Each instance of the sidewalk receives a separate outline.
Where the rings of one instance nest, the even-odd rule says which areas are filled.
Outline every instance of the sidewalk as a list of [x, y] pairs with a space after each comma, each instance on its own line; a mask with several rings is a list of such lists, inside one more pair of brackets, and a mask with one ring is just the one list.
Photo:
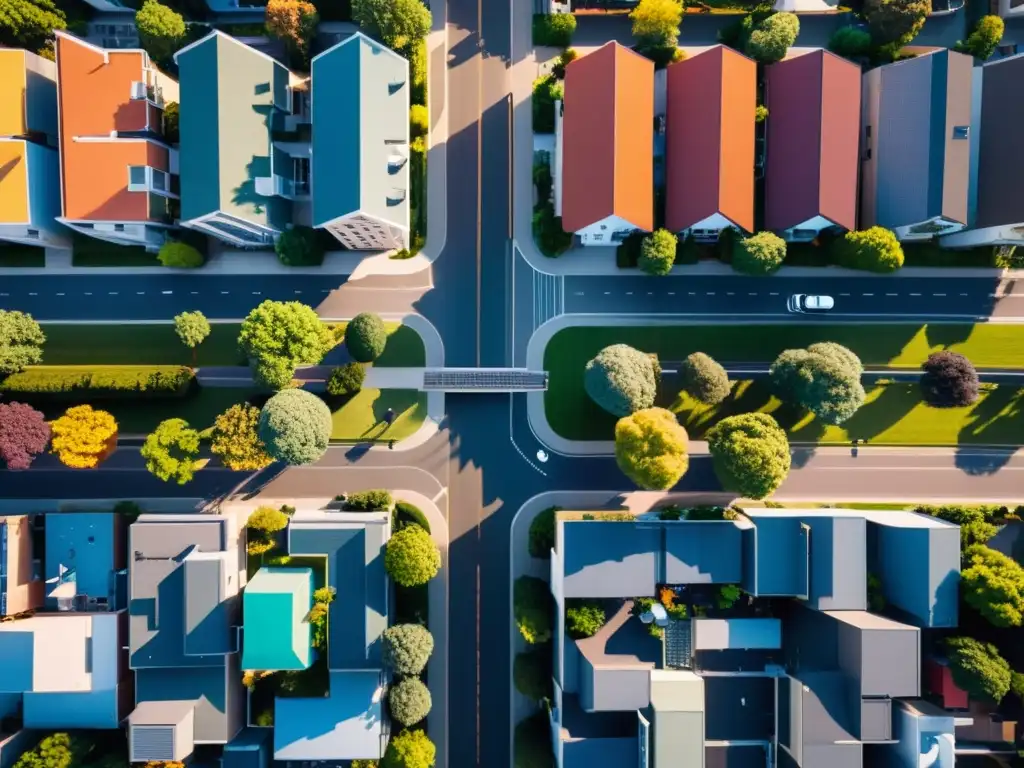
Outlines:
[[[376, 389], [405, 389], [422, 391], [425, 368], [388, 367], [377, 367], [371, 366], [365, 369], [366, 375], [362, 387]], [[255, 386], [251, 369], [245, 366], [208, 366], [196, 369], [196, 379], [203, 387], [238, 387]], [[321, 391], [336, 366], [326, 365], [299, 366], [293, 378], [314, 386], [309, 387], [310, 391]]]

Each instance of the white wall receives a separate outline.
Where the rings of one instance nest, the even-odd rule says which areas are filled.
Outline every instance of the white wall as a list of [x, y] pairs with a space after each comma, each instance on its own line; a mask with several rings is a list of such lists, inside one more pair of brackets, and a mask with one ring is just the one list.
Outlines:
[[715, 239], [721, 231], [734, 225], [730, 220], [720, 213], [717, 212], [693, 225], [690, 229], [680, 231], [679, 235], [684, 237], [693, 230], [714, 230], [714, 235], [709, 234], [694, 233], [698, 239], [704, 238]]
[[563, 132], [562, 101], [555, 101], [555, 156], [551, 158], [553, 185], [554, 209], [556, 218], [562, 216], [562, 174], [563, 152]]
[[[636, 226], [617, 216], [612, 215], [579, 230], [576, 233], [580, 238], [583, 245], [612, 246], [617, 246], [626, 235], [638, 229]], [[621, 239], [615, 239], [616, 232], [621, 235]]]
[[963, 231], [941, 238], [942, 247], [956, 248], [998, 244], [1024, 244], [1024, 222], [1014, 224]]
[[805, 237], [795, 238], [793, 234], [793, 230], [804, 230], [813, 231], [814, 235], [827, 228], [833, 226], [833, 222], [826, 218], [820, 215], [812, 218], [792, 228], [781, 233], [782, 237], [788, 241], [801, 240], [813, 240], [815, 237], [810, 235]]

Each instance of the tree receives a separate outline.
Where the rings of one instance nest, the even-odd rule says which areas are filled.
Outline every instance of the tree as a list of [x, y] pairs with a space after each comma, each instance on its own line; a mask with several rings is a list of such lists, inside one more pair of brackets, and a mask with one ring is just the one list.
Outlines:
[[195, 368], [197, 355], [197, 347], [210, 335], [211, 327], [203, 312], [197, 311], [191, 312], [183, 312], [174, 317], [175, 330], [181, 342], [192, 351], [192, 363]]
[[758, 23], [754, 24], [746, 43], [745, 50], [748, 56], [763, 64], [771, 64], [782, 60], [799, 35], [800, 23], [796, 13], [778, 12], [769, 16]]
[[322, 652], [326, 651], [327, 645], [327, 632], [329, 611], [328, 602], [318, 601], [314, 600], [313, 604], [308, 615], [308, 621], [310, 626], [312, 647]]
[[349, 768], [378, 768], [378, 762], [375, 760], [367, 759], [363, 760], [357, 759], [350, 762]]
[[410, 134], [412, 138], [427, 136], [429, 131], [429, 112], [426, 106], [421, 104], [413, 104], [410, 108]]
[[1010, 689], [1011, 681], [1011, 669], [1007, 661], [1001, 657], [996, 646], [990, 643], [983, 643], [968, 637], [954, 637], [946, 639], [945, 643], [953, 682], [971, 697], [998, 704]]
[[769, 112], [768, 108], [764, 105], [758, 104], [755, 110], [755, 124], [759, 124], [765, 122], [769, 116]]
[[352, 0], [352, 18], [369, 34], [379, 39], [392, 49], [399, 50], [426, 37], [432, 27], [432, 18], [429, 9], [419, 0]]
[[329, 395], [336, 396], [349, 396], [358, 393], [361, 389], [366, 376], [364, 367], [359, 362], [349, 362], [341, 366], [334, 368], [326, 384], [326, 390]]
[[690, 396], [703, 403], [711, 405], [719, 404], [728, 397], [731, 391], [731, 383], [725, 368], [711, 357], [701, 352], [696, 352], [689, 355], [683, 362], [680, 370], [685, 390]]
[[961, 575], [961, 593], [964, 600], [996, 627], [1020, 627], [1024, 618], [1024, 568], [1013, 559], [982, 544], [973, 544], [963, 552], [963, 569]]
[[296, 301], [286, 302], [266, 300], [250, 312], [241, 325], [239, 346], [249, 359], [257, 382], [272, 389], [281, 389], [289, 383], [297, 366], [301, 364], [318, 364], [336, 343], [332, 333], [309, 306]]
[[927, 17], [931, 12], [931, 0], [865, 0], [863, 10], [868, 23], [868, 30], [876, 46], [883, 47], [891, 57], [903, 47], [913, 41], [923, 26]]
[[397, 624], [385, 630], [382, 637], [384, 663], [397, 676], [418, 676], [426, 666], [434, 648], [434, 641], [432, 635], [426, 627], [418, 624]]
[[859, 358], [847, 348], [831, 342], [811, 344], [807, 349], [793, 349], [783, 351], [769, 369], [770, 380], [781, 398], [810, 410], [821, 422], [828, 424], [840, 424], [852, 416], [864, 402], [865, 394], [860, 378], [863, 371]]
[[960, 52], [972, 55], [984, 61], [991, 57], [1002, 40], [1005, 26], [1003, 19], [995, 15], [982, 16], [965, 42], [958, 42], [955, 49]]
[[277, 540], [277, 534], [287, 528], [290, 518], [285, 512], [273, 507], [264, 505], [258, 507], [250, 515], [246, 523], [247, 537], [247, 551], [250, 556], [260, 556], [273, 549]]
[[323, 263], [324, 253], [323, 246], [314, 228], [297, 225], [281, 233], [275, 241], [275, 251], [281, 263], [287, 266], [319, 266]]
[[51, 450], [64, 465], [74, 468], [93, 468], [112, 451], [116, 444], [117, 424], [111, 413], [95, 409], [88, 405], [70, 407], [65, 414], [51, 423]]
[[550, 559], [551, 550], [555, 544], [555, 535], [556, 513], [560, 511], [558, 507], [549, 507], [536, 515], [531, 522], [529, 530], [529, 551], [531, 556], [544, 559]]
[[724, 489], [752, 499], [762, 499], [772, 494], [787, 477], [791, 463], [788, 440], [784, 431], [770, 415], [762, 413], [748, 413], [724, 418], [706, 432], [706, 437], [716, 476]]
[[176, 145], [180, 142], [179, 129], [179, 122], [180, 112], [178, 102], [172, 101], [166, 103], [163, 112], [163, 132], [166, 142]]
[[534, 46], [546, 45], [564, 49], [569, 46], [576, 28], [576, 17], [570, 13], [545, 13], [534, 16], [532, 33]]
[[904, 262], [904, 256], [901, 244], [892, 231], [880, 226], [874, 226], [866, 230], [846, 232], [843, 237], [835, 241], [833, 248], [836, 262], [845, 267], [881, 273], [893, 272], [901, 268]]
[[835, 54], [848, 58], [853, 59], [869, 56], [873, 45], [871, 35], [868, 31], [858, 27], [850, 26], [838, 28], [831, 36], [827, 48]]
[[436, 757], [436, 748], [423, 730], [403, 730], [389, 740], [380, 768], [434, 768]]
[[215, 418], [211, 451], [218, 456], [227, 468], [234, 471], [257, 471], [273, 463], [257, 433], [260, 415], [260, 409], [246, 403], [234, 405]]
[[955, 524], [960, 527], [962, 551], [966, 551], [972, 544], [984, 544], [998, 532], [997, 527], [990, 522], [992, 515], [986, 512], [986, 508], [979, 505], [945, 505], [937, 507], [923, 505], [915, 508], [915, 512], [931, 515]]
[[513, 667], [513, 678], [516, 689], [528, 698], [534, 701], [552, 698], [552, 648], [546, 644], [518, 653], [515, 657]]
[[51, 429], [43, 414], [29, 405], [16, 402], [0, 403], [0, 466], [13, 470], [28, 469], [36, 456], [45, 450], [50, 438]]
[[388, 694], [388, 705], [393, 719], [403, 726], [410, 726], [420, 722], [430, 713], [432, 703], [430, 692], [421, 680], [415, 677], [407, 677], [391, 687]]
[[257, 433], [267, 452], [274, 459], [292, 465], [303, 465], [312, 463], [320, 459], [326, 451], [333, 427], [331, 413], [325, 403], [315, 395], [300, 389], [290, 389], [281, 391], [269, 399], [261, 411], [257, 429]]
[[923, 396], [927, 403], [935, 407], [962, 407], [970, 405], [978, 399], [980, 386], [978, 374], [971, 362], [962, 354], [946, 350], [931, 354], [923, 365], [923, 372], [920, 383]]
[[385, 547], [385, 567], [388, 573], [397, 584], [404, 587], [415, 587], [426, 583], [436, 575], [441, 565], [441, 559], [439, 549], [429, 533], [418, 526], [407, 526], [392, 535]]
[[672, 412], [662, 408], [648, 408], [624, 417], [617, 422], [615, 429], [615, 448], [616, 462], [622, 472], [641, 488], [649, 490], [667, 490], [675, 485], [688, 469], [687, 434]]
[[319, 18], [315, 5], [303, 0], [268, 0], [266, 7], [266, 27], [269, 33], [283, 41], [290, 52], [304, 62], [308, 61], [309, 46], [315, 34]]
[[145, 0], [141, 8], [136, 12], [135, 21], [141, 43], [152, 59], [161, 64], [166, 64], [171, 61], [174, 53], [179, 47], [186, 34], [186, 26], [182, 16], [170, 8], [154, 0]]
[[517, 723], [514, 732], [514, 768], [555, 768], [556, 764], [552, 749], [550, 714], [539, 708], [535, 713]]
[[158, 253], [157, 258], [163, 266], [174, 268], [196, 268], [202, 266], [204, 262], [204, 257], [197, 249], [187, 243], [167, 240], [161, 247]]
[[66, 29], [65, 13], [51, 0], [3, 0], [0, 4], [0, 45], [15, 48], [25, 48], [36, 52], [48, 44], [52, 45], [54, 37], [53, 31]]
[[572, 48], [565, 48], [561, 53], [556, 61], [552, 66], [551, 71], [554, 76], [559, 80], [564, 80], [567, 66], [578, 58], [578, 52]]
[[1024, 703], [1024, 673], [1014, 671], [1011, 674], [1011, 678], [1010, 691], [1019, 699]]
[[732, 265], [735, 270], [741, 273], [760, 276], [772, 274], [782, 265], [786, 255], [786, 242], [780, 237], [771, 232], [764, 231], [743, 239], [736, 241], [733, 251]]
[[173, 479], [178, 485], [183, 485], [193, 478], [199, 454], [200, 438], [198, 431], [192, 429], [184, 419], [173, 418], [162, 421], [152, 433], [148, 435], [140, 451], [149, 472], [165, 482]]
[[652, 233], [645, 236], [642, 243], [638, 265], [642, 271], [652, 275], [666, 275], [670, 273], [675, 261], [677, 238], [675, 234], [664, 229], [658, 229]]
[[384, 351], [387, 341], [387, 331], [383, 321], [378, 315], [368, 312], [364, 312], [355, 316], [345, 327], [344, 341], [349, 353], [354, 360], [364, 363], [370, 363], [377, 359]]
[[620, 417], [653, 406], [657, 390], [658, 374], [652, 357], [625, 344], [616, 344], [603, 348], [586, 366], [584, 376], [584, 388], [588, 395], [607, 412]]
[[40, 364], [42, 360], [42, 348], [46, 338], [38, 323], [28, 314], [17, 311], [0, 310], [0, 378], [24, 370], [27, 366]]
[[682, 4], [676, 0], [640, 0], [630, 15], [632, 22], [632, 33], [638, 40], [638, 48], [645, 50], [676, 47], [682, 18]]
[[77, 753], [81, 751], [80, 746], [66, 733], [54, 733], [39, 742], [33, 749], [25, 751], [14, 764], [14, 768], [70, 768], [74, 762], [83, 756]]
[[527, 643], [535, 644], [548, 642], [551, 638], [554, 603], [547, 582], [533, 576], [520, 576], [514, 583], [513, 589], [514, 615], [518, 630]]
[[594, 600], [575, 599], [570, 601], [566, 608], [566, 630], [574, 639], [582, 639], [591, 637], [598, 632], [605, 623], [606, 617], [604, 609], [600, 603]]

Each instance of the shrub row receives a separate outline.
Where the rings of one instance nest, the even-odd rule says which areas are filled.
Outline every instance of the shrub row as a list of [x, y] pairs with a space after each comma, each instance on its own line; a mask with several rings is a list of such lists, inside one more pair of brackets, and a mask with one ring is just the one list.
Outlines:
[[84, 396], [93, 399], [135, 397], [145, 398], [182, 397], [187, 393], [194, 380], [194, 370], [185, 366], [157, 365], [153, 366], [116, 366], [92, 368], [83, 366], [33, 367], [7, 377], [0, 385], [0, 392], [12, 395], [33, 395], [62, 400], [79, 399]]

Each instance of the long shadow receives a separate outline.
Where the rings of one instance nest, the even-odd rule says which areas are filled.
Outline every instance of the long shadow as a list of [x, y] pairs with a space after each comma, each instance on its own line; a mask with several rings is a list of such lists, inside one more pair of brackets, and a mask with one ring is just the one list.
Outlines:
[[970, 414], [970, 422], [960, 431], [960, 444], [955, 456], [955, 465], [968, 475], [985, 475], [994, 474], [1004, 467], [1014, 455], [1010, 450], [998, 452], [982, 451], [968, 443], [968, 439], [977, 442], [1005, 443], [1010, 445], [1024, 443], [1024, 392], [1014, 387], [1000, 387], [986, 396], [975, 405]]

